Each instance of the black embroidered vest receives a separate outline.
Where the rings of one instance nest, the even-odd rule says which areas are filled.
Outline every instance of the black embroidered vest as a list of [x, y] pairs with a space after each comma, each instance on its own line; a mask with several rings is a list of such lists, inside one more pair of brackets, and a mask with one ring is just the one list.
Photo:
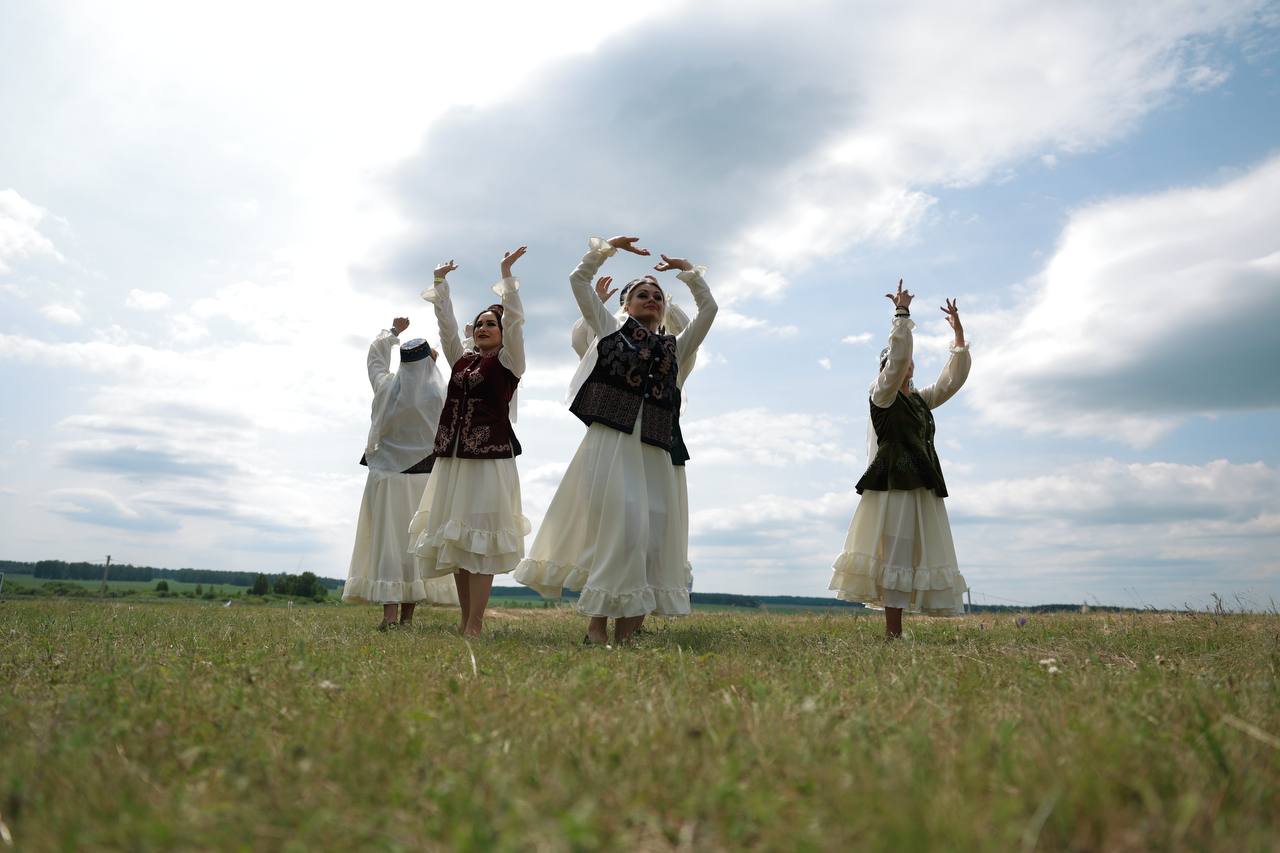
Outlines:
[[934, 445], [935, 423], [931, 412], [921, 396], [913, 391], [909, 396], [898, 393], [891, 407], [881, 408], [870, 402], [871, 419], [879, 444], [878, 452], [855, 487], [859, 495], [866, 491], [910, 490], [923, 487], [933, 490], [939, 498], [948, 496], [939, 461]]
[[509, 419], [509, 405], [520, 379], [500, 362], [497, 355], [484, 356], [476, 352], [468, 352], [454, 363], [445, 402], [437, 429], [434, 453], [435, 457], [453, 457], [469, 459], [488, 459], [514, 457], [522, 452]]
[[598, 423], [631, 434], [639, 414], [641, 441], [671, 452], [673, 464], [683, 464], [689, 457], [682, 440], [678, 423], [680, 394], [676, 382], [678, 369], [676, 340], [674, 336], [652, 332], [632, 318], [628, 318], [620, 329], [602, 338], [597, 347], [598, 361], [575, 397], [569, 410], [587, 424]]

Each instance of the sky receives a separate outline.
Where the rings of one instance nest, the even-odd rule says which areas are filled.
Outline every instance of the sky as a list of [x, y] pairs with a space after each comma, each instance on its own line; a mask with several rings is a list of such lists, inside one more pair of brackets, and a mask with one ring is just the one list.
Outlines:
[[[974, 358], [969, 383], [936, 414], [956, 549], [975, 604], [1077, 602], [1160, 607], [1271, 607], [1280, 597], [1280, 3], [1249, 0], [1138, 2], [637, 2], [620, 11], [582, 0], [533, 4], [229, 3], [201, 5], [122, 1], [0, 4], [0, 558], [119, 561], [144, 565], [345, 576], [365, 472], [359, 465], [372, 400], [364, 365], [368, 344], [396, 315], [410, 316], [410, 333], [437, 339], [429, 306], [418, 297], [436, 263], [452, 257], [459, 317], [487, 305], [503, 252], [520, 245], [528, 359], [517, 426], [524, 505], [535, 529], [584, 430], [563, 401], [576, 362], [568, 338], [577, 311], [566, 281], [592, 236], [638, 235], [650, 249], [702, 263], [721, 310], [685, 387], [695, 591], [824, 596], [857, 498], [854, 485], [865, 467], [866, 394], [891, 322], [886, 294], [902, 276], [915, 299], [917, 378], [926, 385], [946, 360], [950, 333], [937, 306], [956, 297]], [[645, 259], [618, 255], [602, 271], [624, 281], [645, 271]]]

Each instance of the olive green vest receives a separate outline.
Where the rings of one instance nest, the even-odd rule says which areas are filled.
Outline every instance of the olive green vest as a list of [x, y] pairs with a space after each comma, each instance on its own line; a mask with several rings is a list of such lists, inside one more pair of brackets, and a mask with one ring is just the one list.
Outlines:
[[879, 450], [856, 486], [857, 492], [872, 491], [908, 490], [926, 488], [933, 490], [938, 497], [944, 498], [948, 495], [934, 444], [935, 424], [932, 414], [920, 395], [913, 390], [909, 396], [899, 392], [892, 405], [883, 409], [870, 402], [871, 419], [879, 444]]

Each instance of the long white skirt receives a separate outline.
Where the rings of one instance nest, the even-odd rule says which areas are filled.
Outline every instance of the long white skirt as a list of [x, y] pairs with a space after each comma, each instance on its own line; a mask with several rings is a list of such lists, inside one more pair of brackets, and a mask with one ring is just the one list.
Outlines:
[[881, 607], [900, 608], [937, 616], [963, 614], [963, 597], [967, 584], [958, 569], [954, 546], [944, 503], [932, 490], [920, 488], [908, 491], [864, 491], [849, 528], [842, 552], [834, 563], [834, 572], [830, 587], [839, 599]]
[[687, 559], [687, 492], [682, 492], [668, 452], [640, 441], [638, 428], [629, 434], [595, 423], [589, 429], [557, 489], [527, 559], [521, 562], [513, 577], [547, 597], [559, 597], [562, 587], [580, 591], [577, 608], [586, 615], [616, 618], [656, 613], [665, 616], [689, 615], [689, 571]]
[[429, 474], [403, 474], [370, 469], [368, 473], [360, 507], [354, 548], [342, 597], [344, 601], [388, 604], [418, 602], [441, 604], [458, 604], [455, 585], [448, 579], [426, 579], [418, 573], [413, 559], [409, 552], [409, 524], [428, 482]]
[[524, 538], [531, 530], [530, 522], [522, 513], [519, 477], [515, 458], [476, 460], [446, 457], [438, 458], [409, 529], [412, 552], [419, 572], [428, 578], [445, 576], [463, 570], [473, 573], [494, 575], [511, 572], [524, 555]]

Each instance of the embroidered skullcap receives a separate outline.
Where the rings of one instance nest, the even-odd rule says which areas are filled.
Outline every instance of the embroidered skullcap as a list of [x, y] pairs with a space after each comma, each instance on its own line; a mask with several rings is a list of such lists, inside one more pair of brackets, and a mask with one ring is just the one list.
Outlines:
[[430, 357], [431, 353], [431, 348], [428, 341], [422, 338], [415, 338], [401, 345], [400, 350], [400, 360], [402, 364], [412, 363]]

